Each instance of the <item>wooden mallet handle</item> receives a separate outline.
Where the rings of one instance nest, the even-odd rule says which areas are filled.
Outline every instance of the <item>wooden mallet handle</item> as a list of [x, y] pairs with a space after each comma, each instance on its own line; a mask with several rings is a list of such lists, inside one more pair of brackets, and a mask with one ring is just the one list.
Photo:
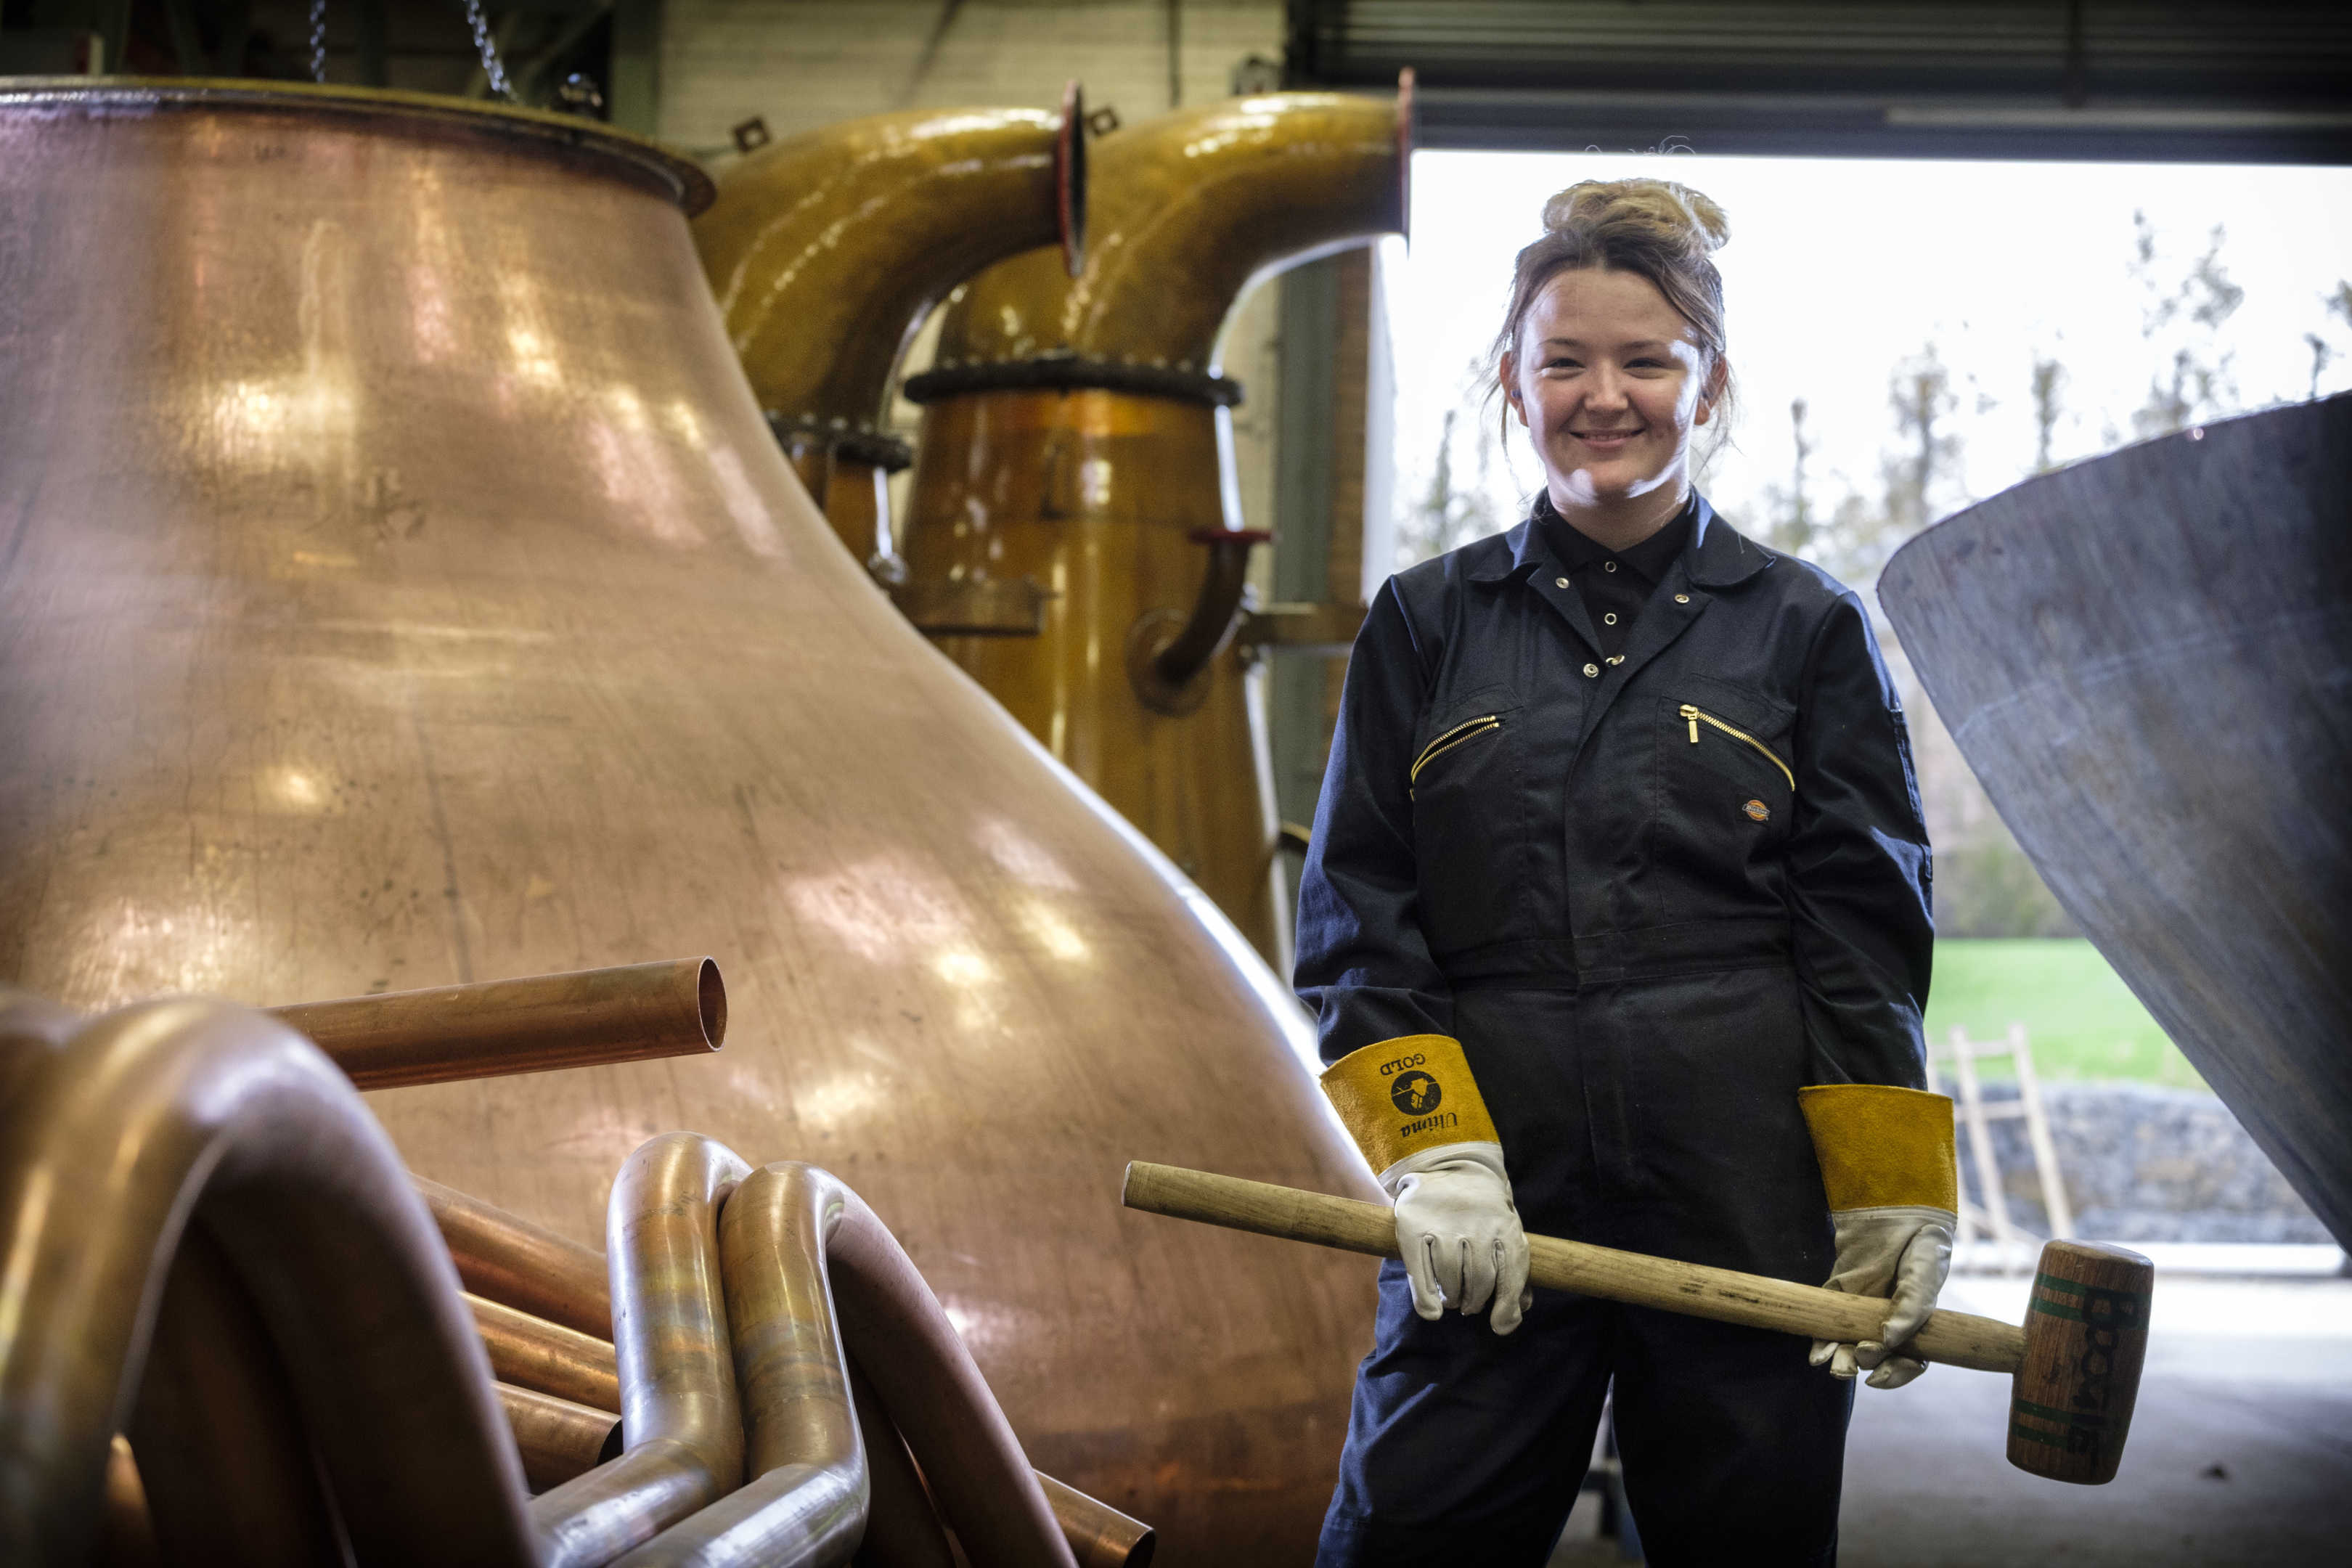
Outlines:
[[[1878, 1339], [1890, 1307], [1888, 1300], [1540, 1236], [1529, 1235], [1531, 1283], [1611, 1300], [1826, 1340], [1855, 1342]], [[1387, 1206], [1185, 1169], [1138, 1162], [1129, 1165], [1122, 1196], [1126, 1207], [1381, 1258], [1398, 1257], [1394, 1218]], [[2016, 1373], [2025, 1360], [2025, 1331], [1993, 1320], [1940, 1309], [1900, 1351], [1917, 1359], [1997, 1373]]]

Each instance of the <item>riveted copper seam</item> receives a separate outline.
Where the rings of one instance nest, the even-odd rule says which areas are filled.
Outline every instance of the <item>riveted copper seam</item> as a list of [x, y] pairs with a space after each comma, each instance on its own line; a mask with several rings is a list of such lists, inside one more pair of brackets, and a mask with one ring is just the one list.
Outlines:
[[98, 1537], [110, 1447], [134, 1402], [172, 1263], [192, 1215], [220, 1249], [278, 1345], [351, 1544], [362, 1560], [523, 1565], [531, 1559], [522, 1515], [522, 1477], [449, 1265], [387, 1139], [349, 1083], [314, 1047], [280, 1024], [228, 1004], [184, 999], [125, 1007], [80, 1028], [7, 1108], [0, 1217], [8, 1249], [0, 1312], [0, 1562], [80, 1565]]
[[707, 1055], [721, 1048], [726, 1028], [725, 986], [714, 960], [702, 957], [281, 1006], [270, 1012], [313, 1040], [364, 1090], [685, 1056]]
[[720, 1276], [719, 1206], [749, 1169], [740, 1158], [711, 1139], [673, 1132], [648, 1141], [629, 1156], [615, 1181], [608, 1208], [607, 1244], [625, 1447], [621, 1458], [531, 1500], [530, 1515], [543, 1568], [598, 1568], [740, 1486], [743, 1473], [743, 1437]]

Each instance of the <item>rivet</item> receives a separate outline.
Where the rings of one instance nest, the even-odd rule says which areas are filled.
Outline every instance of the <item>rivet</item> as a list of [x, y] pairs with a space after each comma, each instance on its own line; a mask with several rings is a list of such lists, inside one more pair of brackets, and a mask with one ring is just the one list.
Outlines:
[[1566, 588], [1570, 586], [1570, 579], [1565, 576], [1556, 577], [1556, 585], [1561, 588]]
[[1583, 667], [1583, 673], [1589, 678], [1596, 677], [1601, 673], [1598, 664], [1589, 663]]
[[1604, 623], [1612, 626], [1617, 624], [1618, 616], [1613, 613], [1604, 615]]
[[1690, 602], [1688, 595], [1677, 594], [1675, 597], [1675, 602], [1679, 604], [1686, 604]]
[[1618, 569], [1617, 563], [1613, 562], [1605, 562], [1603, 571], [1614, 574]]

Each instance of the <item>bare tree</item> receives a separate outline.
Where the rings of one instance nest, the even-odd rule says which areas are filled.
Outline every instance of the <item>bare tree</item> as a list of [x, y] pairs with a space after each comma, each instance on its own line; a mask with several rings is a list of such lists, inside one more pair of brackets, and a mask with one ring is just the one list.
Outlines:
[[2244, 290], [2231, 280], [2220, 259], [2227, 231], [2218, 224], [2210, 232], [2208, 245], [2176, 285], [2164, 281], [2155, 229], [2143, 212], [2136, 212], [2134, 275], [2150, 298], [2143, 317], [2143, 336], [2155, 347], [2170, 349], [2169, 367], [2152, 375], [2147, 401], [2133, 416], [2134, 431], [2143, 438], [2170, 433], [2236, 408], [2236, 386], [2230, 377], [2231, 353], [2217, 351], [2218, 331], [2243, 302]]
[[2062, 395], [2067, 374], [2059, 361], [2036, 355], [2033, 362], [2032, 385], [2037, 435], [2036, 454], [2032, 471], [2037, 474], [2047, 473], [2056, 467], [2053, 456], [2053, 433], [2063, 412]]

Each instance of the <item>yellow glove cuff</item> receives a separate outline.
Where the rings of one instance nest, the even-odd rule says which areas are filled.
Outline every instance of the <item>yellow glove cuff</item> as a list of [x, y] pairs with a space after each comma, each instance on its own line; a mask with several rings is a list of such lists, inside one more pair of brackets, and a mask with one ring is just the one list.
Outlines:
[[1846, 1084], [1806, 1087], [1799, 1090], [1800, 1108], [1809, 1126], [1832, 1211], [1894, 1206], [1921, 1206], [1958, 1212], [1958, 1194], [1952, 1101], [1945, 1096], [1891, 1086]]
[[1439, 1145], [1469, 1142], [1500, 1142], [1458, 1041], [1446, 1036], [1423, 1035], [1396, 1038], [1356, 1050], [1325, 1071], [1319, 1081], [1376, 1175], [1412, 1154]]

